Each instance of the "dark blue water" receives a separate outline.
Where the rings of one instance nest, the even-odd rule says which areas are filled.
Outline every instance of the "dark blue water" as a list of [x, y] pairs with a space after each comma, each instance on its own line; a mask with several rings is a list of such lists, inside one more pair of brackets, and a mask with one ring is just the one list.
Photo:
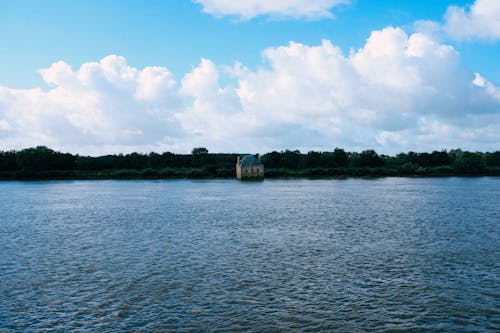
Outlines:
[[500, 178], [434, 178], [430, 179], [387, 178], [374, 180], [267, 180], [263, 182], [240, 183], [233, 180], [8, 182], [0, 182], [0, 332], [41, 331], [70, 331], [275, 332], [369, 332], [373, 331], [454, 332], [499, 332], [500, 326]]

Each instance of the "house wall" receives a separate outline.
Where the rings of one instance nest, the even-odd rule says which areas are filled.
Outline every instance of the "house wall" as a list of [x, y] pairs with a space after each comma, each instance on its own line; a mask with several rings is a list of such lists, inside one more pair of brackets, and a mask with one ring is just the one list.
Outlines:
[[264, 169], [263, 165], [250, 167], [242, 167], [238, 165], [236, 167], [236, 173], [237, 179], [257, 179], [264, 178]]

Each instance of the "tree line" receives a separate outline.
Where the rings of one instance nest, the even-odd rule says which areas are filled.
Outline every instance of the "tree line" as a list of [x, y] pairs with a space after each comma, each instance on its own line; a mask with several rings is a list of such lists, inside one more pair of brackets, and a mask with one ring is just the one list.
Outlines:
[[[96, 179], [103, 178], [175, 178], [234, 177], [236, 158], [245, 154], [234, 154], [209, 153], [205, 147], [194, 148], [190, 154], [176, 154], [169, 152], [143, 154], [139, 153], [108, 155], [93, 157], [58, 152], [43, 146], [15, 151], [0, 151], [0, 179], [53, 179], [86, 178]], [[361, 152], [348, 152], [341, 148], [337, 148], [332, 151], [310, 151], [304, 154], [298, 150], [272, 151], [261, 156], [266, 172], [266, 177], [308, 177], [353, 176], [460, 175], [500, 175], [500, 151], [490, 152], [471, 152], [458, 149], [448, 151], [418, 152], [407, 152], [391, 156], [380, 154], [373, 150], [365, 150]]]

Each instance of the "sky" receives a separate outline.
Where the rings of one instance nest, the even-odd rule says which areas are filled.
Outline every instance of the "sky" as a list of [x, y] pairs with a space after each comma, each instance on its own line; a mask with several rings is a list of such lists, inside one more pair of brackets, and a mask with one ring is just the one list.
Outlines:
[[211, 152], [265, 152], [288, 149], [327, 151], [339, 147], [352, 151], [374, 149], [379, 153], [393, 154], [405, 151], [427, 151], [457, 148], [484, 151], [500, 150], [500, 0], [423, 0], [419, 1], [373, 0], [149, 0], [66, 1], [60, 0], [0, 0], [0, 151], [43, 145], [59, 151], [92, 155], [134, 152], [165, 152], [187, 153], [194, 147], [204, 146]]

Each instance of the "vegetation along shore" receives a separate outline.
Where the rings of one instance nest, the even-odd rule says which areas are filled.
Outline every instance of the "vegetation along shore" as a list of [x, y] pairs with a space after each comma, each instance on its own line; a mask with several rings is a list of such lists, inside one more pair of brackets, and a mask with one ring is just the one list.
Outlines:
[[[15, 151], [0, 151], [0, 180], [55, 179], [156, 179], [179, 178], [234, 178], [236, 158], [245, 154], [227, 153], [209, 153], [207, 149], [201, 147], [192, 149], [191, 154], [157, 153], [142, 154], [138, 153], [99, 156], [99, 157], [82, 156], [58, 152], [43, 146]], [[380, 155], [373, 150], [367, 150], [360, 152], [347, 152], [343, 149], [337, 148], [332, 151], [302, 153], [297, 150], [274, 151], [261, 155], [262, 161], [266, 168], [265, 178], [302, 177], [306, 178], [337, 177], [425, 176], [500, 176], [500, 151], [490, 152], [472, 152], [459, 150], [424, 152], [414, 152], [400, 153], [394, 156]]]

